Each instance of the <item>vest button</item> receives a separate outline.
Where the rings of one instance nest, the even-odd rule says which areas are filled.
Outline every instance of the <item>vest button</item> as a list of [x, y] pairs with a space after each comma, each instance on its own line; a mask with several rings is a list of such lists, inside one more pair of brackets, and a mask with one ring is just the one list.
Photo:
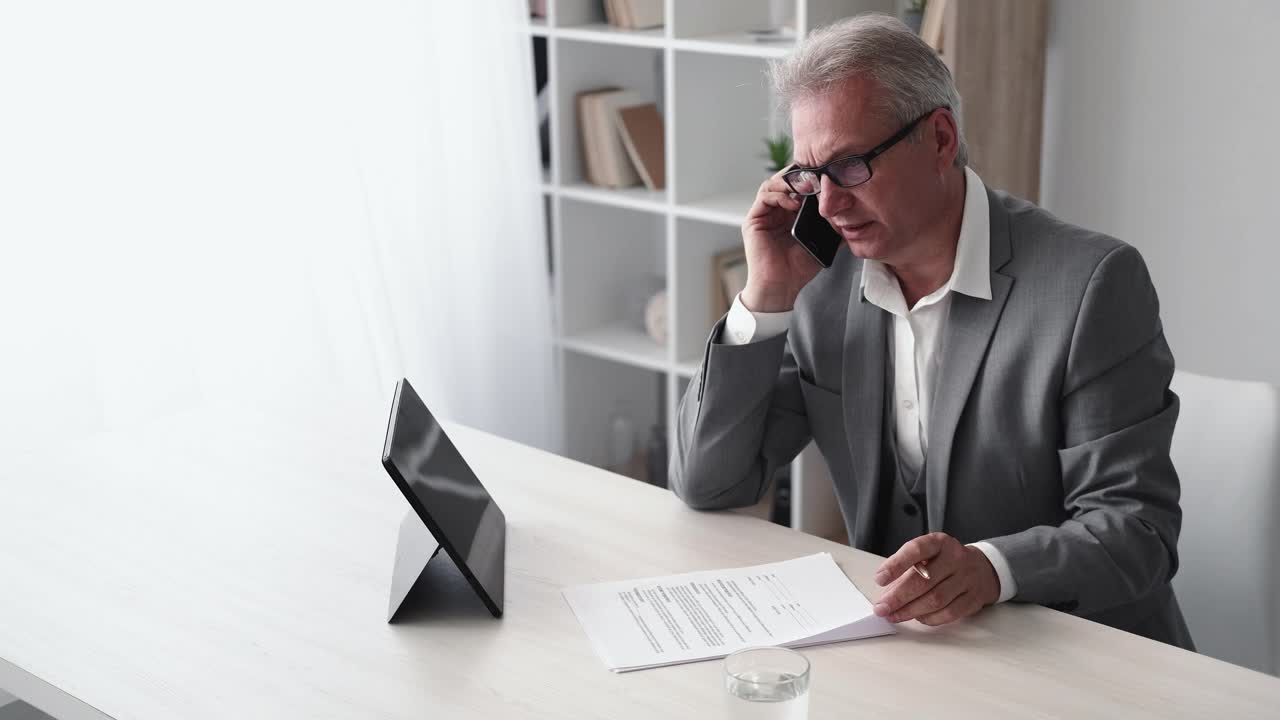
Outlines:
[[902, 509], [905, 514], [910, 517], [915, 517], [918, 513], [917, 507], [913, 504], [907, 503], [902, 506]]

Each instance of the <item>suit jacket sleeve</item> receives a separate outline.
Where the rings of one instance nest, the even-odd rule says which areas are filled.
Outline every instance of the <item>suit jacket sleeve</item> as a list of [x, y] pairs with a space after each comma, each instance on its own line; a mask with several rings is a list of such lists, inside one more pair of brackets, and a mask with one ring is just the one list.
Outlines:
[[741, 346], [717, 343], [724, 325], [723, 318], [712, 331], [698, 376], [690, 383], [677, 413], [676, 445], [669, 473], [669, 486], [686, 504], [696, 509], [723, 509], [748, 506], [758, 502], [768, 488], [776, 469], [792, 460], [811, 438], [795, 361], [788, 347], [788, 332]]
[[1015, 600], [1051, 605], [1085, 614], [1138, 599], [1173, 577], [1177, 567], [1176, 544], [1180, 528], [1179, 481], [1168, 453], [1179, 408], [1178, 398], [1169, 389], [1174, 363], [1160, 323], [1157, 296], [1142, 258], [1134, 248], [1122, 245], [1105, 256], [1095, 269], [1083, 296], [1070, 346], [1062, 388], [1060, 462], [1065, 508], [1071, 517], [1058, 527], [1036, 526], [1022, 532], [989, 540], [1007, 558], [1019, 589]]

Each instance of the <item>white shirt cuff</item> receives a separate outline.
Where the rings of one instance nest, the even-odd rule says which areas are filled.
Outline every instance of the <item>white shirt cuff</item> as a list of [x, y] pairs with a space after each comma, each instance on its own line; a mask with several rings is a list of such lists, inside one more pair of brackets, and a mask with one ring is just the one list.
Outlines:
[[788, 330], [792, 311], [773, 313], [760, 313], [751, 311], [741, 302], [740, 294], [735, 297], [727, 316], [721, 342], [730, 345], [742, 345], [776, 336]]
[[999, 596], [996, 602], [1001, 603], [1006, 602], [1017, 594], [1017, 585], [1007, 560], [999, 550], [985, 540], [969, 544], [984, 553], [996, 572], [1000, 585]]

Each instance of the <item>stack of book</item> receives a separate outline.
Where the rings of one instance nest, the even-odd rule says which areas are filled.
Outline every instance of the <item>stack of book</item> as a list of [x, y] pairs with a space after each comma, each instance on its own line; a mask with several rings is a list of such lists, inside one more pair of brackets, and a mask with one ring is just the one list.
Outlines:
[[655, 104], [645, 102], [636, 93], [615, 88], [605, 88], [579, 93], [576, 99], [586, 178], [592, 184], [613, 188], [629, 187], [642, 182], [649, 190], [661, 190], [665, 187], [664, 138], [663, 122]]
[[607, 22], [616, 27], [632, 30], [645, 29], [664, 26], [664, 0], [603, 0]]

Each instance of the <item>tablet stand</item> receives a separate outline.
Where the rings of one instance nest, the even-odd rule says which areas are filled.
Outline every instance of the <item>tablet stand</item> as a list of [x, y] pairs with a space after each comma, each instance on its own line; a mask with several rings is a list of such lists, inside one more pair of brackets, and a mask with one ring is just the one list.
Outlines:
[[404, 516], [401, 521], [392, 574], [387, 623], [392, 621], [419, 580], [424, 574], [429, 564], [452, 563], [447, 555], [414, 510], [410, 509]]

